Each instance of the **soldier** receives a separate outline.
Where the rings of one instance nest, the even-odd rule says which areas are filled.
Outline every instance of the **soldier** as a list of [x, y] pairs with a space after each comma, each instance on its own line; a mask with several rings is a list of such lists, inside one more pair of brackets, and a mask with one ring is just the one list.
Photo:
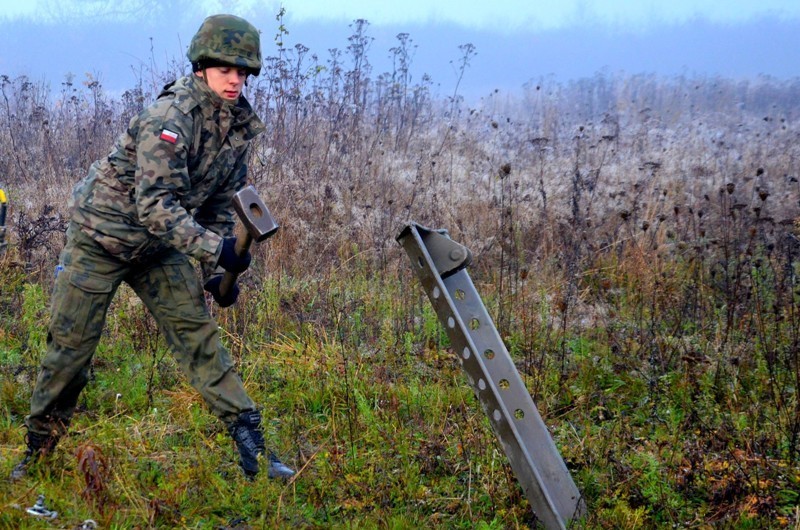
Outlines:
[[[206, 306], [203, 289], [223, 308], [235, 303], [240, 289], [234, 285], [228, 294], [219, 292], [223, 271], [241, 273], [249, 267], [251, 256], [239, 257], [234, 250], [232, 196], [245, 185], [250, 141], [265, 128], [241, 92], [248, 75], [261, 73], [260, 34], [247, 20], [227, 14], [207, 17], [192, 39], [187, 55], [194, 73], [167, 85], [156, 101], [133, 119], [108, 156], [93, 163], [84, 179], [75, 186], [71, 205], [72, 214], [54, 288], [46, 353], [31, 399], [31, 412], [26, 418], [27, 452], [12, 472], [12, 479], [25, 476], [31, 463], [51, 451], [66, 432], [82, 389], [86, 386], [91, 360], [101, 335], [110, 302], [121, 282], [129, 284], [153, 315], [181, 367], [214, 414], [224, 422], [237, 447], [243, 472], [251, 479], [259, 472], [259, 456], [268, 466], [268, 477], [290, 478], [295, 473], [264, 446], [260, 415], [235, 371], [229, 353], [221, 344], [218, 329]], [[188, 257], [196, 259], [202, 267], [202, 286]]]

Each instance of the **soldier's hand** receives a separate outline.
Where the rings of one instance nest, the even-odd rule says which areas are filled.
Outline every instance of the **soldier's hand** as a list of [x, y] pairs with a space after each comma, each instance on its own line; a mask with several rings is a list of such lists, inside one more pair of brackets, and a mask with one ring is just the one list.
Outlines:
[[234, 282], [228, 293], [224, 296], [220, 294], [220, 286], [223, 276], [215, 276], [207, 281], [204, 286], [205, 290], [212, 294], [213, 298], [220, 307], [225, 308], [234, 304], [238, 297], [240, 291], [237, 284]]
[[237, 255], [235, 251], [236, 237], [230, 237], [223, 240], [222, 249], [218, 262], [218, 265], [224, 268], [225, 270], [234, 274], [239, 274], [243, 272], [249, 267], [251, 260], [251, 255], [249, 251], [243, 256]]

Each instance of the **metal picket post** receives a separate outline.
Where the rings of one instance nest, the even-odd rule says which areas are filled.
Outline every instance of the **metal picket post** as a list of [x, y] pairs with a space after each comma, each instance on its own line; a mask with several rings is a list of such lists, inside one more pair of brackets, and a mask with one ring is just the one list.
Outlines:
[[490, 423], [535, 514], [547, 529], [563, 529], [586, 513], [585, 504], [498, 332], [466, 270], [472, 258], [469, 250], [451, 239], [444, 230], [432, 230], [411, 222], [396, 238], [405, 250], [440, 320], [444, 326], [469, 382], [489, 419]]

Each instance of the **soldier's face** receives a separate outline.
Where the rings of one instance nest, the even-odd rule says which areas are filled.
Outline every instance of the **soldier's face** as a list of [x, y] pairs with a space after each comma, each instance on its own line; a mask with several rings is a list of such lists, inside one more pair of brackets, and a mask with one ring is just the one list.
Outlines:
[[[223, 66], [219, 67], [210, 67], [205, 69], [207, 83], [212, 90], [225, 100], [232, 101], [236, 101], [241, 94], [243, 86], [247, 76], [247, 72], [245, 69]], [[196, 72], [196, 75], [202, 77], [202, 72]]]

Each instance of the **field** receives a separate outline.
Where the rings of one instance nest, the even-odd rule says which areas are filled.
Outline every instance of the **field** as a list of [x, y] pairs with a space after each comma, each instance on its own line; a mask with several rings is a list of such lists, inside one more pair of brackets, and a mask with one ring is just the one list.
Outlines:
[[[277, 235], [258, 247], [235, 308], [213, 309], [248, 390], [263, 408], [269, 445], [299, 473], [292, 482], [246, 481], [238, 471], [233, 443], [179, 371], [154, 323], [128, 288], [116, 297], [71, 432], [48, 462], [20, 483], [0, 482], [0, 528], [74, 528], [91, 518], [102, 528], [526, 528], [538, 524], [396, 236], [409, 221], [444, 230], [475, 255], [469, 271], [589, 509], [574, 528], [800, 528], [800, 239], [800, 81], [610, 75], [606, 73], [573, 84], [533, 79], [518, 95], [496, 92], [471, 105], [458, 94], [438, 95], [431, 77], [413, 75], [411, 36], [399, 34], [391, 73], [371, 70], [367, 24], [355, 24], [347, 47], [320, 59], [303, 46], [277, 50], [246, 92], [269, 130], [255, 140], [249, 176], [282, 227]], [[182, 71], [177, 65], [168, 72], [142, 72], [137, 86], [113, 96], [94, 77], [66, 78], [54, 95], [46, 83], [0, 75], [0, 185], [9, 196], [8, 249], [0, 257], [0, 474], [6, 476], [25, 450], [23, 421], [47, 336], [49, 292], [67, 224], [69, 192], [93, 160], [104, 155], [130, 118], [157, 95], [157, 87]], [[41, 493], [59, 518], [40, 521], [24, 513]], [[467, 76], [474, 48], [464, 44], [453, 65]]]

